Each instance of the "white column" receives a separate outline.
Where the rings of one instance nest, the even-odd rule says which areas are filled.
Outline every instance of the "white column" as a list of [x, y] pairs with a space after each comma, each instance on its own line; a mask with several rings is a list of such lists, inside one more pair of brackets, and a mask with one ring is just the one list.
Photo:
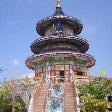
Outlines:
[[76, 87], [76, 95], [77, 107], [77, 112], [80, 112], [80, 106], [79, 108], [80, 103], [79, 92], [79, 91]]
[[74, 81], [74, 77], [73, 66], [73, 61], [70, 61], [70, 81], [73, 82]]
[[49, 83], [50, 81], [50, 69], [49, 62], [47, 62], [46, 67], [46, 82]]
[[31, 93], [31, 97], [29, 105], [28, 112], [33, 112], [33, 93]]

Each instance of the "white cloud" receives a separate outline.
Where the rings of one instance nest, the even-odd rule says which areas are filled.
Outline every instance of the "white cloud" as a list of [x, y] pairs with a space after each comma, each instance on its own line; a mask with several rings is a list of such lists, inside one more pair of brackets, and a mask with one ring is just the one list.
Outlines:
[[19, 61], [18, 59], [13, 59], [12, 63], [13, 63], [14, 66], [18, 66], [20, 62]]

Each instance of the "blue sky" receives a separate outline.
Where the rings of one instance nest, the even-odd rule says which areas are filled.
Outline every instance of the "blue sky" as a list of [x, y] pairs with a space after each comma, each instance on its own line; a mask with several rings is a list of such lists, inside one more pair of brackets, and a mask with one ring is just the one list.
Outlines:
[[[33, 54], [30, 49], [30, 45], [32, 41], [40, 36], [36, 33], [36, 28], [35, 28], [37, 21], [45, 17], [53, 14], [55, 10], [55, 0], [0, 0], [0, 53], [0, 66], [7, 69], [7, 71], [2, 72], [0, 75], [0, 79], [3, 79], [3, 77], [7, 77], [8, 80], [14, 76], [15, 76], [19, 78], [26, 74], [31, 73], [34, 71], [28, 69], [25, 64], [25, 59]], [[86, 52], [94, 56], [96, 60], [96, 64], [95, 66], [91, 68], [91, 72], [93, 75], [97, 75], [99, 70], [100, 69], [104, 69], [109, 77], [110, 76], [112, 75], [112, 22], [112, 0], [62, 0], [62, 7], [65, 13], [65, 14], [70, 15], [76, 17], [80, 20], [81, 20], [84, 26], [84, 28], [80, 36], [82, 36], [88, 40], [90, 45], [90, 49]]]

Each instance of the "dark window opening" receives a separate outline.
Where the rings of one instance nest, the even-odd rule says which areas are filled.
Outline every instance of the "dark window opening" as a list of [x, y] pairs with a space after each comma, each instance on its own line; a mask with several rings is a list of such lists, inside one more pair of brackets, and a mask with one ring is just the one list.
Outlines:
[[112, 111], [112, 108], [108, 108], [108, 111]]
[[64, 71], [60, 71], [60, 81], [63, 82], [64, 82]]
[[77, 75], [82, 76], [84, 76], [84, 72], [80, 71], [77, 71]]
[[108, 101], [111, 102], [112, 102], [112, 96], [108, 96]]

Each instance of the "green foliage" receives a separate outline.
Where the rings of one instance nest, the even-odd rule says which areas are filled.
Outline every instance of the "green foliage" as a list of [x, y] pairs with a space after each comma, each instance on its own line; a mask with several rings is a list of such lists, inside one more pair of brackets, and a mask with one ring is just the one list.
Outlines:
[[11, 87], [7, 85], [6, 86], [0, 89], [0, 112], [11, 112], [12, 108], [12, 102], [11, 104], [12, 101], [9, 95], [9, 94], [11, 91]]
[[109, 78], [103, 77], [97, 77], [99, 78], [95, 78], [94, 80], [87, 84], [83, 85], [82, 84], [79, 88], [80, 92], [80, 98], [82, 103], [81, 107], [83, 111], [84, 110], [87, 112], [95, 112], [93, 111], [101, 112], [105, 112], [110, 104], [106, 99], [107, 94], [111, 92], [112, 90], [112, 84], [111, 80], [107, 79]]
[[27, 109], [25, 108], [26, 106], [22, 99], [20, 97], [16, 97], [15, 100], [12, 100], [12, 87], [10, 85], [6, 85], [1, 88], [0, 89], [0, 112], [12, 112], [12, 108], [16, 109], [15, 110], [15, 112], [27, 112]]
[[25, 109], [26, 105], [23, 100], [22, 100], [20, 96], [17, 96], [15, 101], [19, 103], [20, 105], [19, 104], [20, 108], [16, 107], [15, 109], [16, 111], [14, 112], [27, 112], [27, 111], [26, 107]]

